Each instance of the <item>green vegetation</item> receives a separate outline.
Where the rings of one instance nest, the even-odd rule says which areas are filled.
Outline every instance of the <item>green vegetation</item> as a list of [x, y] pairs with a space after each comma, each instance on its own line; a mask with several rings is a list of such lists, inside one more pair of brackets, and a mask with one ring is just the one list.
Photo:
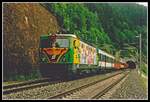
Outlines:
[[107, 44], [113, 47], [108, 47], [106, 51], [108, 50], [116, 52], [115, 51], [117, 50], [124, 49], [124, 44], [127, 44], [134, 43], [134, 47], [138, 48], [139, 43], [139, 39], [135, 38], [140, 32], [142, 35], [142, 51], [145, 56], [147, 55], [147, 43], [145, 39], [147, 39], [147, 12], [147, 8], [143, 6], [136, 4], [132, 4], [128, 3], [122, 4], [116, 3], [118, 4], [112, 3], [114, 4], [108, 3], [86, 3], [78, 4], [60, 3], [56, 3], [54, 4], [40, 4], [45, 7], [56, 16], [60, 24], [59, 24], [63, 30], [64, 30], [68, 33], [73, 33], [77, 35], [81, 40], [88, 42], [101, 48], [103, 44], [104, 45]]
[[[98, 17], [97, 12], [94, 12], [90, 11], [86, 5], [82, 4], [68, 4], [62, 3], [64, 4], [47, 4], [43, 5], [46, 6], [50, 11], [54, 13], [58, 20], [62, 29], [65, 29], [65, 32], [68, 33], [72, 33], [76, 34], [79, 38], [88, 43], [94, 44], [97, 45], [98, 43], [101, 44], [105, 43], [110, 44], [112, 43], [110, 39], [105, 32], [104, 32], [102, 27], [101, 26], [101, 22], [99, 22], [99, 18]], [[98, 46], [100, 46], [99, 44]], [[101, 37], [102, 36], [104, 37]]]
[[[141, 81], [142, 84], [146, 91], [147, 89], [148, 91], [148, 76], [147, 76], [142, 72], [147, 78], [140, 76], [138, 77], [142, 80]], [[148, 71], [147, 70], [147, 72], [148, 72]]]
[[30, 73], [25, 75], [23, 74], [18, 74], [11, 77], [10, 76], [8, 80], [10, 81], [14, 81], [13, 80], [20, 82], [18, 81], [24, 81], [28, 80], [39, 79], [41, 76], [39, 71], [38, 70], [34, 70]]
[[23, 81], [6, 81], [8, 82], [3, 82], [3, 86], [14, 84], [22, 82]]
[[141, 68], [141, 72], [146, 76], [148, 76], [148, 72], [147, 65], [143, 62], [142, 61]]
[[[77, 4], [65, 3], [56, 3], [54, 4], [40, 4], [43, 6], [51, 12], [56, 16], [60, 24], [59, 25], [61, 26], [62, 32], [69, 33], [73, 33], [75, 34], [82, 40], [106, 51], [107, 52], [112, 54], [118, 56], [127, 57], [133, 58], [138, 64], [139, 60], [139, 38], [135, 37], [139, 35], [140, 32], [142, 35], [142, 56], [146, 56], [141, 58], [143, 62], [147, 63], [147, 32], [147, 8], [143, 6], [137, 4], [125, 3], [84, 3], [80, 4], [76, 3]], [[123, 52], [120, 50], [124, 50]]]

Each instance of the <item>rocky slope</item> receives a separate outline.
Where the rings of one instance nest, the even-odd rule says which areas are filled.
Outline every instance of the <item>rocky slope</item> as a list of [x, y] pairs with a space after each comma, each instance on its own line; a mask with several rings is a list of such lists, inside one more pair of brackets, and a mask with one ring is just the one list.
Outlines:
[[53, 33], [59, 31], [60, 28], [56, 19], [52, 14], [39, 4], [35, 3], [19, 3], [4, 3], [3, 6], [3, 49], [4, 55], [3, 53], [4, 63], [4, 69], [3, 67], [4, 75], [4, 80], [8, 78], [7, 77], [18, 74], [27, 74], [31, 72], [32, 70], [32, 65], [38, 64], [38, 54], [39, 40], [39, 36], [43, 34], [48, 34], [49, 32]]

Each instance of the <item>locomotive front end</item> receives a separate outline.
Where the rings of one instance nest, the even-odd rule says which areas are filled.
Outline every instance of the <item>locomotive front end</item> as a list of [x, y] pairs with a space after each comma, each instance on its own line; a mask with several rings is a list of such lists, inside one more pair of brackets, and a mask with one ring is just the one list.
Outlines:
[[53, 34], [51, 35], [42, 35], [40, 38], [40, 50], [39, 54], [40, 60], [40, 70], [43, 77], [52, 77], [50, 78], [59, 77], [65, 77], [66, 74], [67, 76], [68, 71], [67, 64], [72, 63], [72, 59], [73, 60], [71, 56], [72, 56], [72, 52], [70, 48], [70, 37], [66, 36], [65, 36], [62, 34]]

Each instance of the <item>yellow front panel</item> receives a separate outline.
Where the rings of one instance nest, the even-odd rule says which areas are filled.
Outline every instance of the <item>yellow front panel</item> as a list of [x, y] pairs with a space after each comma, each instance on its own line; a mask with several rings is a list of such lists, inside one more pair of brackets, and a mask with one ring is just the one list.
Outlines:
[[80, 49], [79, 48], [80, 44], [80, 40], [76, 39], [74, 39], [73, 42], [74, 56], [73, 54], [74, 58], [73, 56], [74, 60], [73, 63], [75, 64], [79, 64], [80, 62]]

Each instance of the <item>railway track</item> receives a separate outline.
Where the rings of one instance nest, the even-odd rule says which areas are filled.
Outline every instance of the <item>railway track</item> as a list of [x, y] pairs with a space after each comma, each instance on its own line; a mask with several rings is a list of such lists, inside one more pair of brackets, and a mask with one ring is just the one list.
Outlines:
[[3, 89], [6, 89], [16, 87], [27, 85], [40, 82], [44, 81], [48, 81], [50, 79], [48, 78], [44, 78], [42, 79], [32, 80], [23, 82], [15, 83], [16, 84], [5, 85], [4, 84]]
[[54, 81], [50, 81], [52, 80], [48, 78], [44, 78], [42, 79], [32, 80], [24, 82], [16, 83], [18, 84], [7, 85], [3, 86], [3, 93], [4, 95], [16, 92], [29, 89], [38, 87], [43, 86], [45, 86], [51, 84], [56, 84], [62, 82], [60, 80]]
[[107, 86], [106, 85], [106, 89], [105, 87], [102, 91], [99, 92], [95, 95], [90, 98], [93, 99], [98, 99], [106, 93], [111, 89], [122, 80], [128, 75], [128, 73], [126, 74], [119, 79], [117, 80], [113, 83]]
[[76, 88], [74, 88], [70, 90], [64, 91], [66, 92], [59, 93], [55, 95], [48, 98], [49, 99], [65, 99], [63, 98], [68, 99], [97, 99], [103, 95], [108, 91], [119, 82], [126, 77], [129, 72], [122, 72], [118, 73], [114, 75], [108, 77], [100, 80], [98, 80], [94, 82], [89, 83]]

